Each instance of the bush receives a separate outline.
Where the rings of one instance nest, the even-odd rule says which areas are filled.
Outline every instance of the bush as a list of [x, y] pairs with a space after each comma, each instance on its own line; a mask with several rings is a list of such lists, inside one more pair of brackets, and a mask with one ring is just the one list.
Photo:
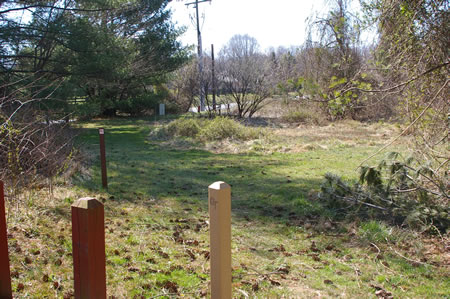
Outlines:
[[71, 106], [71, 111], [73, 111], [73, 115], [77, 118], [81, 120], [87, 120], [99, 115], [100, 115], [102, 111], [101, 106], [99, 101], [88, 101], [86, 100], [79, 103], [73, 104]]
[[153, 110], [159, 105], [157, 104], [163, 100], [158, 94], [150, 92], [150, 93], [138, 95], [134, 97], [129, 97], [131, 98], [121, 100], [116, 104], [116, 108], [122, 112], [127, 113], [133, 116], [141, 115], [148, 111]]
[[167, 131], [170, 136], [187, 137], [196, 137], [199, 133], [201, 128], [200, 123], [200, 121], [195, 119], [177, 119], [169, 124], [167, 127]]
[[64, 172], [67, 168], [73, 157], [73, 133], [67, 125], [63, 124], [53, 124], [48, 126], [36, 121], [28, 123], [23, 122], [19, 125], [15, 125], [10, 122], [3, 123], [0, 127], [0, 180], [5, 181], [17, 191], [33, 185], [37, 183], [42, 184], [43, 178], [50, 178]]
[[186, 118], [178, 119], [168, 124], [164, 129], [160, 129], [158, 132], [160, 139], [163, 132], [164, 132], [168, 135], [174, 137], [188, 137], [197, 139], [201, 141], [217, 141], [227, 139], [244, 140], [257, 139], [263, 132], [260, 130], [253, 128], [249, 128], [232, 119], [224, 117], [217, 117], [213, 119]]
[[232, 119], [227, 118], [223, 117], [217, 117], [212, 120], [207, 121], [205, 126], [203, 127], [200, 138], [204, 140], [210, 141], [227, 139], [227, 138], [239, 140], [244, 140], [257, 139], [262, 131], [252, 128], [248, 128]]
[[221, 117], [217, 117], [212, 120], [208, 121], [203, 129], [200, 137], [202, 139], [211, 141], [216, 140], [221, 140], [229, 138], [240, 139], [241, 134], [242, 136], [243, 126], [232, 119]]
[[165, 108], [165, 113], [168, 114], [178, 114], [183, 112], [180, 106], [175, 103], [169, 102], [167, 102]]

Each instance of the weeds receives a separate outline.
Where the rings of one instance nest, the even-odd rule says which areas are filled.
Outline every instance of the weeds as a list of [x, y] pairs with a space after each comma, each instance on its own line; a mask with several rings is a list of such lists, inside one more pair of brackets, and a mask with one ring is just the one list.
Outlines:
[[358, 233], [361, 238], [369, 242], [378, 243], [386, 243], [393, 240], [392, 227], [387, 227], [384, 223], [372, 220], [371, 221], [365, 222], [360, 225]]
[[50, 190], [52, 187], [53, 178], [66, 172], [70, 166], [74, 165], [72, 160], [76, 158], [73, 149], [73, 141], [74, 135], [72, 130], [66, 125], [57, 124], [45, 125], [38, 122], [30, 123], [26, 122], [18, 124], [10, 122], [6, 122], [0, 125], [0, 179], [6, 182], [14, 192], [15, 198], [25, 187], [33, 187], [37, 185], [43, 186], [46, 179], [50, 182]]
[[322, 125], [326, 123], [323, 116], [322, 116], [316, 112], [310, 110], [306, 110], [297, 108], [297, 109], [287, 111], [282, 117], [282, 120], [289, 123], [301, 123], [311, 125]]

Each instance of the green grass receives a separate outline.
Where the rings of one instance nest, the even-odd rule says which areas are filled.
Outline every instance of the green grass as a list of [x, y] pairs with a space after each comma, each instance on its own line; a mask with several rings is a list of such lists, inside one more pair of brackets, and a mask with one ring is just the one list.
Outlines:
[[381, 243], [392, 241], [392, 229], [388, 227], [385, 224], [372, 220], [371, 221], [365, 222], [360, 225], [359, 234], [361, 238], [370, 242]]
[[[14, 288], [23, 283], [23, 289], [16, 293], [18, 297], [70, 297], [72, 288], [72, 262], [70, 240], [70, 205], [74, 198], [93, 196], [105, 202], [105, 215], [108, 294], [122, 299], [137, 296], [151, 297], [166, 294], [163, 298], [182, 296], [193, 298], [209, 296], [209, 261], [207, 257], [209, 246], [207, 186], [220, 179], [232, 185], [232, 219], [233, 293], [235, 297], [245, 296], [263, 298], [283, 297], [290, 298], [314, 297], [375, 298], [376, 286], [385, 289], [396, 297], [411, 298], [438, 298], [447, 295], [450, 289], [449, 272], [438, 255], [427, 254], [425, 243], [413, 232], [404, 231], [400, 234], [380, 223], [365, 222], [335, 223], [332, 217], [335, 212], [325, 209], [315, 197], [325, 172], [339, 173], [348, 179], [356, 179], [356, 168], [361, 161], [379, 148], [379, 142], [371, 139], [358, 143], [359, 137], [348, 136], [354, 142], [351, 147], [333, 141], [326, 147], [317, 147], [299, 152], [263, 152], [250, 149], [239, 153], [208, 151], [199, 146], [171, 147], [166, 143], [148, 138], [154, 122], [143, 119], [114, 119], [79, 124], [79, 143], [88, 157], [88, 167], [75, 176], [72, 187], [61, 186], [50, 202], [36, 200], [32, 212], [12, 212], [10, 247], [12, 268], [17, 274], [13, 279]], [[106, 128], [106, 136], [109, 189], [102, 190], [98, 153], [98, 127]], [[328, 142], [324, 139], [317, 141], [311, 136], [294, 141], [299, 143]], [[435, 249], [444, 245], [435, 241]], [[23, 262], [26, 255], [32, 260]], [[44, 275], [52, 278], [45, 282]]]

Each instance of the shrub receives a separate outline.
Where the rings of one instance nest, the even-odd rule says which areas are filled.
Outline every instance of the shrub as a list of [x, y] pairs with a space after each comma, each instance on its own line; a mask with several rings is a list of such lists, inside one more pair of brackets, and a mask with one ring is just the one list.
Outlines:
[[79, 103], [73, 104], [71, 106], [71, 111], [73, 111], [73, 115], [77, 118], [81, 120], [87, 120], [92, 118], [101, 114], [101, 105], [99, 101], [90, 101], [84, 100]]
[[169, 124], [167, 127], [167, 131], [169, 135], [173, 136], [184, 137], [196, 137], [199, 133], [201, 128], [200, 123], [200, 121], [195, 119], [177, 119]]
[[217, 117], [212, 120], [207, 121], [205, 125], [202, 129], [200, 138], [204, 140], [210, 141], [227, 139], [227, 138], [239, 140], [243, 140], [256, 139], [259, 135], [259, 131], [253, 128], [248, 128], [232, 119], [227, 118], [223, 117]]
[[161, 139], [161, 134], [165, 133], [169, 136], [176, 137], [188, 137], [197, 139], [201, 141], [215, 141], [227, 139], [244, 140], [256, 139], [263, 134], [262, 130], [247, 127], [232, 119], [224, 117], [217, 117], [213, 119], [187, 118], [182, 118], [171, 122], [164, 128], [158, 130], [159, 139]]
[[67, 169], [69, 164], [73, 158], [73, 131], [65, 124], [52, 124], [48, 126], [37, 122], [23, 123], [19, 125], [15, 125], [10, 122], [5, 122], [0, 128], [0, 180], [6, 181], [17, 191], [37, 183], [42, 184], [43, 178], [50, 178], [62, 173]]
[[133, 116], [141, 115], [147, 111], [154, 110], [162, 100], [161, 96], [155, 93], [151, 92], [149, 93], [143, 94], [128, 98], [120, 101], [116, 103], [116, 108], [122, 112], [127, 113]]

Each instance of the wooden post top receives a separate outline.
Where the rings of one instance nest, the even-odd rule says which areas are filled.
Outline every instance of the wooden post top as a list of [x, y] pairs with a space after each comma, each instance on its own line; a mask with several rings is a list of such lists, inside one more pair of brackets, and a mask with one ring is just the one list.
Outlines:
[[232, 188], [228, 184], [222, 181], [218, 181], [216, 182], [215, 182], [209, 186], [210, 189], [221, 190]]
[[85, 209], [95, 209], [101, 207], [103, 207], [103, 204], [99, 201], [94, 198], [88, 197], [84, 197], [86, 198], [81, 198], [74, 202], [71, 206], [73, 207]]

